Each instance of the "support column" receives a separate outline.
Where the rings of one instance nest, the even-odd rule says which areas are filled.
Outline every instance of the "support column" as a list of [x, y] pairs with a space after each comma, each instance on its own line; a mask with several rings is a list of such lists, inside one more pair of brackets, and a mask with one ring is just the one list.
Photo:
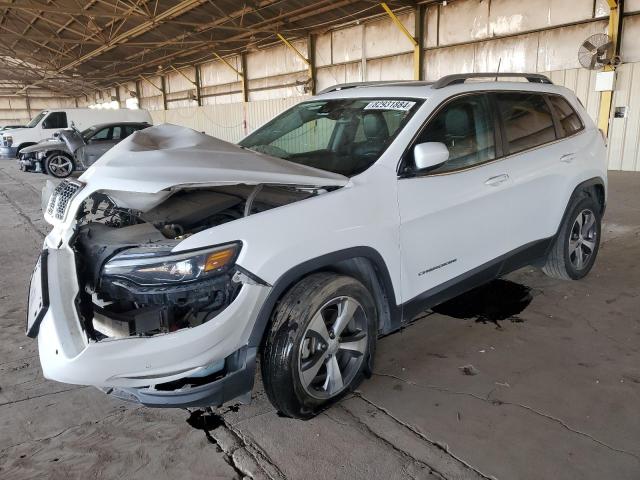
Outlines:
[[249, 91], [248, 90], [247, 67], [246, 54], [241, 52], [240, 56], [241, 68], [241, 72], [236, 71], [241, 77], [242, 98], [244, 103], [248, 102]]
[[315, 95], [317, 90], [316, 85], [316, 68], [315, 53], [316, 35], [309, 33], [307, 41], [307, 55], [309, 67], [310, 83], [309, 93], [312, 95]]
[[166, 78], [163, 74], [161, 77], [161, 90], [162, 96], [163, 108], [165, 111], [168, 110], [167, 106], [166, 85]]
[[196, 98], [197, 104], [198, 106], [202, 106], [201, 88], [201, 82], [200, 65], [196, 65], [194, 66], [195, 72], [195, 78]]
[[[609, 17], [608, 34], [613, 44], [613, 48], [614, 56], [618, 56], [620, 51], [623, 13], [623, 0], [608, 0], [610, 11]], [[608, 136], [609, 125], [613, 95], [613, 91], [601, 91], [599, 114], [598, 117], [598, 128], [604, 132], [605, 136]], [[604, 71], [612, 71], [616, 69], [612, 66], [608, 65], [604, 69]], [[614, 80], [614, 89], [615, 87], [615, 78]]]

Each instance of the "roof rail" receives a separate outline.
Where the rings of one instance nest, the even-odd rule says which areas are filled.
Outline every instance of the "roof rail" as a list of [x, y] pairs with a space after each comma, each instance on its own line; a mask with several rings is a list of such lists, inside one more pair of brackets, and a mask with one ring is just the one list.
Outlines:
[[380, 81], [373, 81], [355, 82], [339, 84], [334, 85], [330, 87], [326, 88], [316, 94], [318, 95], [341, 90], [353, 88], [373, 86], [393, 85], [404, 84], [418, 84], [427, 85], [429, 82], [425, 82], [413, 80], [384, 80]]
[[488, 72], [486, 73], [471, 73], [447, 75], [441, 78], [432, 84], [432, 88], [437, 89], [456, 84], [464, 83], [467, 79], [476, 78], [490, 78], [521, 77], [526, 78], [529, 82], [533, 83], [552, 84], [551, 80], [545, 75], [534, 73], [514, 73], [506, 72], [494, 73]]

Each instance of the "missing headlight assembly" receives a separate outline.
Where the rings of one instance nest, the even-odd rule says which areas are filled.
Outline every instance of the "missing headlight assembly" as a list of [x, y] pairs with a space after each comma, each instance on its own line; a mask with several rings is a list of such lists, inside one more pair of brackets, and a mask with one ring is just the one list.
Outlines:
[[173, 253], [173, 249], [184, 239], [191, 235], [227, 222], [316, 195], [316, 191], [287, 187], [238, 185], [225, 187], [178, 190], [144, 211], [119, 206], [117, 200], [107, 193], [96, 192], [87, 198], [77, 214], [76, 232], [72, 245], [76, 253], [78, 274], [81, 291], [78, 301], [78, 308], [88, 335], [95, 340], [133, 336], [149, 336], [197, 326], [212, 319], [233, 301], [246, 281], [252, 281], [251, 276], [235, 263], [242, 248], [241, 242], [232, 242], [190, 251]]

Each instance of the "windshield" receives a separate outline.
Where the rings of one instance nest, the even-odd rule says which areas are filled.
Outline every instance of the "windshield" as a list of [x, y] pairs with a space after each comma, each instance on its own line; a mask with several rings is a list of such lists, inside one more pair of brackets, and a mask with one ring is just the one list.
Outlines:
[[246, 148], [297, 163], [348, 176], [353, 176], [365, 170], [377, 160], [421, 104], [423, 100], [411, 99], [378, 99], [343, 99], [314, 101], [302, 103], [283, 113], [241, 141], [239, 145]]
[[28, 128], [32, 128], [36, 126], [42, 119], [46, 114], [48, 112], [41, 112], [29, 122], [26, 126]]

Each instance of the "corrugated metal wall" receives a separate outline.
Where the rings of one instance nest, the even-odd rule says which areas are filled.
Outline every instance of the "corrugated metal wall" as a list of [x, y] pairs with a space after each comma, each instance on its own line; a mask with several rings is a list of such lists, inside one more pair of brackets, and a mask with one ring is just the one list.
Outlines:
[[208, 134], [227, 141], [236, 142], [283, 111], [309, 97], [303, 96], [280, 98], [269, 100], [256, 101], [245, 103], [234, 103], [172, 109], [150, 111], [154, 124], [163, 123], [171, 123], [188, 127]]
[[[522, 2], [515, 0], [454, 0], [445, 5], [440, 2], [427, 6], [424, 22], [424, 77], [433, 80], [449, 73], [495, 71], [499, 64], [502, 71], [536, 71], [548, 74], [554, 82], [574, 90], [594, 119], [598, 116], [599, 94], [594, 90], [595, 73], [579, 68], [576, 49], [590, 34], [607, 31], [608, 0], [542, 0], [535, 2]], [[307, 65], [283, 43], [272, 47], [246, 53], [248, 102], [242, 103], [242, 62], [239, 56], [226, 57], [227, 64], [212, 57], [200, 65], [182, 67], [179, 72], [169, 70], [164, 77], [165, 99], [162, 94], [163, 79], [157, 75], [96, 94], [93, 99], [80, 99], [79, 105], [118, 98], [123, 103], [140, 92], [140, 107], [151, 110], [155, 123], [166, 122], [184, 125], [227, 140], [236, 141], [285, 109], [308, 97], [309, 81]], [[388, 18], [384, 16], [329, 31], [315, 37], [316, 89], [320, 90], [337, 83], [368, 80], [412, 79], [413, 73], [412, 44]], [[625, 0], [625, 12], [639, 12], [624, 18], [621, 54], [624, 64], [619, 68], [614, 106], [629, 106], [627, 118], [612, 118], [609, 155], [611, 168], [640, 170], [638, 147], [640, 104], [633, 92], [640, 92], [638, 73], [640, 55], [640, 0]], [[411, 8], [398, 13], [399, 19], [412, 35], [415, 29], [415, 13]], [[196, 67], [200, 76], [202, 107], [197, 106], [195, 87]], [[293, 41], [294, 46], [306, 56], [308, 49], [307, 39]], [[9, 108], [0, 99], [0, 109], [24, 109], [20, 99], [15, 99]], [[56, 102], [42, 106], [31, 105], [32, 113]]]

